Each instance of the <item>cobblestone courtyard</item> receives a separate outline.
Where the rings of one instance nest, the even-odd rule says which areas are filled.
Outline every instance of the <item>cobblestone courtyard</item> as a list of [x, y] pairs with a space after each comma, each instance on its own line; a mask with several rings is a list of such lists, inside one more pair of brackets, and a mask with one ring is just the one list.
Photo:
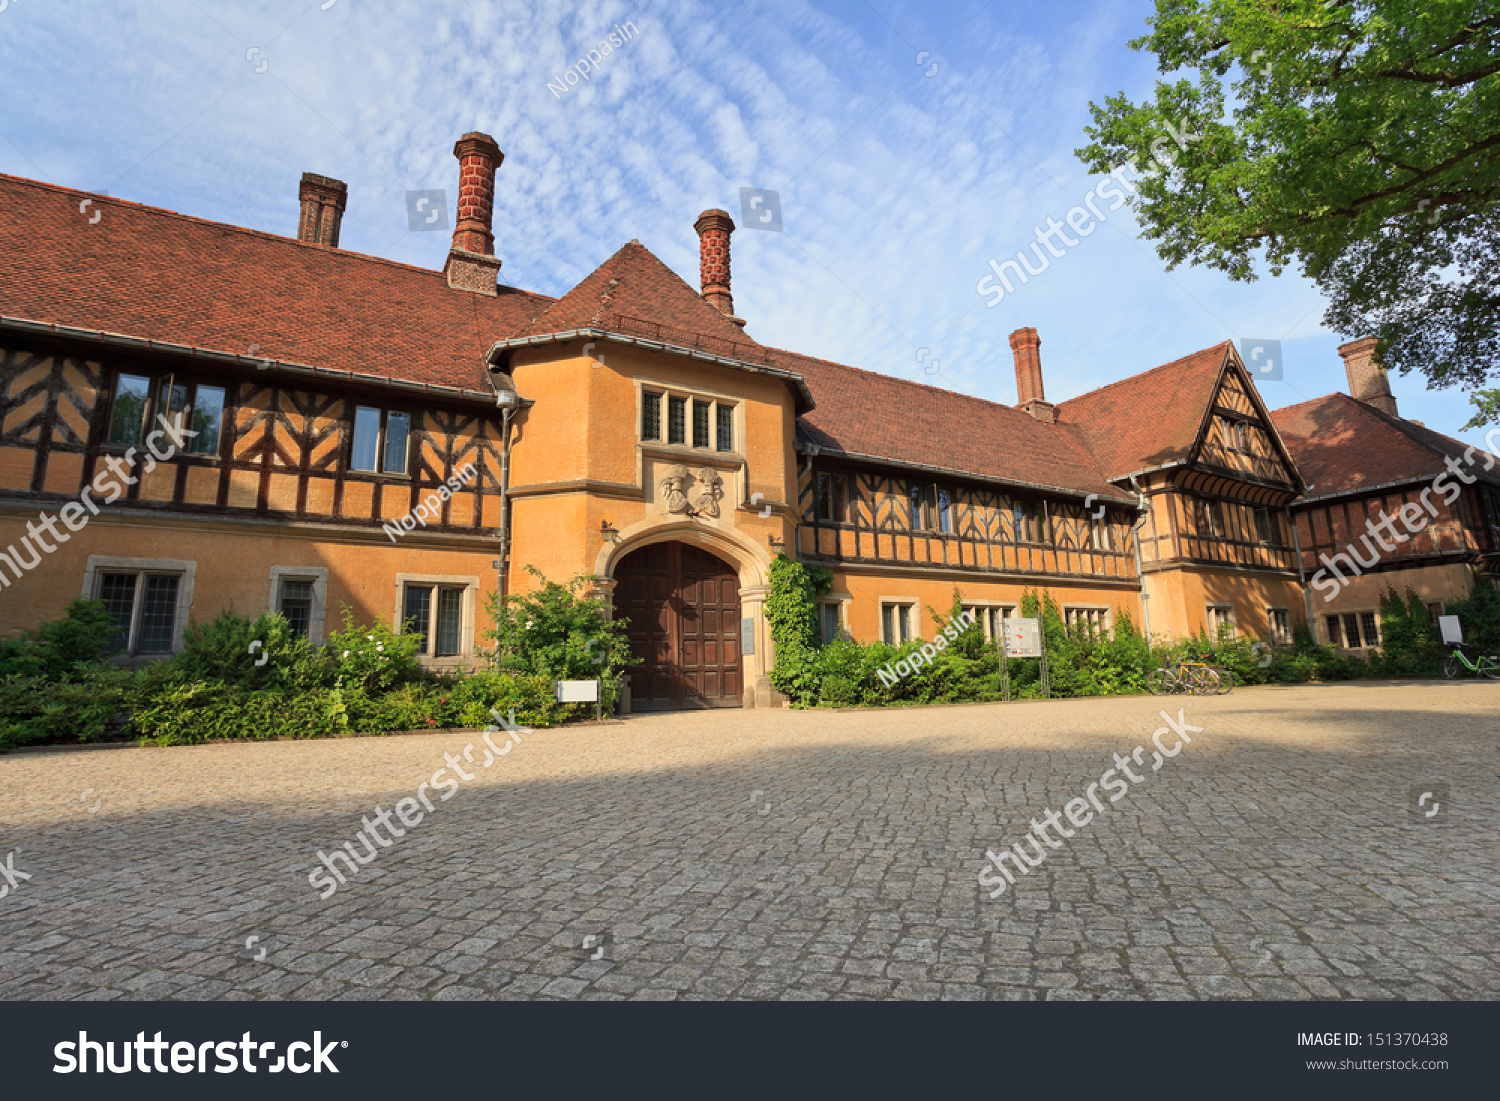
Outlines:
[[[160, 749], [118, 748], [27, 752], [0, 757], [0, 858], [21, 874], [0, 903], [0, 999], [985, 998], [1500, 998], [1499, 684], [1389, 683], [1254, 689], [1193, 702], [1193, 742], [995, 901], [976, 882], [987, 850], [1020, 841], [1031, 819], [1073, 797], [1158, 728], [1161, 700], [1135, 698], [839, 713], [741, 711], [636, 717], [621, 723], [531, 733], [323, 901], [307, 880], [319, 854], [352, 839], [377, 806], [390, 809], [478, 736], [466, 733]], [[1447, 788], [1441, 812], [1430, 820], [1409, 810], [1412, 789]]]

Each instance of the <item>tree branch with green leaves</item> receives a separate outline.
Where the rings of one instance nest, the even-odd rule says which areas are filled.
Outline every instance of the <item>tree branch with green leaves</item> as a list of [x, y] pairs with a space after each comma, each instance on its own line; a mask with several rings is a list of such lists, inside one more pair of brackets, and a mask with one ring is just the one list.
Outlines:
[[1294, 264], [1330, 298], [1324, 324], [1351, 337], [1375, 334], [1387, 368], [1422, 373], [1433, 387], [1460, 386], [1472, 392], [1478, 411], [1470, 426], [1495, 419], [1500, 403], [1496, 354], [1500, 351], [1500, 6], [1489, 0], [1159, 0], [1147, 34], [1128, 45], [1156, 56], [1161, 74], [1152, 99], [1136, 104], [1122, 93], [1092, 106], [1091, 144], [1075, 152], [1093, 171], [1104, 172], [1151, 157], [1151, 140], [1173, 126], [1203, 135], [1128, 199], [1144, 233], [1170, 267], [1187, 262], [1221, 270], [1237, 281], [1254, 280], [1262, 263], [1274, 276]]

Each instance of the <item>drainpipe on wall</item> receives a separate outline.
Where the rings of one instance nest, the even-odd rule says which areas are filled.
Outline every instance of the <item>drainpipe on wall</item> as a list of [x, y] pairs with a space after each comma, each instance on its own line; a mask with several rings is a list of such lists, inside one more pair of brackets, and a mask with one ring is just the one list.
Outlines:
[[1139, 531], [1149, 519], [1150, 507], [1145, 493], [1136, 480], [1137, 475], [1130, 475], [1130, 484], [1137, 494], [1137, 507], [1141, 517], [1131, 528], [1131, 542], [1137, 566], [1144, 631], [1144, 636], [1149, 643], [1152, 636], [1149, 609], [1149, 596], [1146, 592], [1142, 557], [1139, 546]]
[[511, 521], [508, 494], [509, 484], [512, 418], [519, 404], [519, 395], [513, 390], [503, 390], [496, 393], [496, 404], [502, 411], [502, 442], [500, 479], [501, 485], [501, 512], [500, 529], [501, 551], [498, 584], [499, 595], [502, 600], [508, 595], [508, 577], [511, 542]]
[[1302, 587], [1306, 606], [1308, 630], [1312, 633], [1313, 640], [1316, 641], [1316, 630], [1314, 612], [1311, 593], [1308, 589], [1300, 544], [1300, 536], [1288, 502], [1283, 508], [1294, 538], [1294, 549], [1296, 557], [1300, 583]]

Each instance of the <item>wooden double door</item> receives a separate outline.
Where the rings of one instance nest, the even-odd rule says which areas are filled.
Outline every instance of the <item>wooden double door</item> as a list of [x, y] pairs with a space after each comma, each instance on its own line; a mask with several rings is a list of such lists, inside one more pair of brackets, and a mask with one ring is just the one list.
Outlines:
[[736, 569], [712, 554], [678, 542], [653, 544], [626, 555], [615, 568], [615, 615], [627, 617], [632, 656], [641, 662], [629, 668], [632, 711], [741, 706], [743, 681], [740, 647], [739, 580]]

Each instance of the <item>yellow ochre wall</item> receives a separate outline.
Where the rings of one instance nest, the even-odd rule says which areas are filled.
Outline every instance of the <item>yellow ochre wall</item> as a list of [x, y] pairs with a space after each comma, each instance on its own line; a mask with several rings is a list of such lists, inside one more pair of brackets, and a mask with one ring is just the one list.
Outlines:
[[932, 611], [947, 617], [957, 588], [964, 604], [991, 602], [1019, 606], [1024, 592], [1045, 590], [1058, 604], [1110, 608], [1110, 624], [1118, 623], [1120, 613], [1128, 613], [1138, 630], [1141, 626], [1138, 590], [1089, 586], [946, 579], [844, 572], [835, 569], [830, 599], [848, 595], [843, 620], [852, 637], [863, 643], [881, 640], [881, 603], [888, 601], [916, 601], [919, 614], [912, 631], [930, 641], [936, 629]]
[[1382, 597], [1390, 587], [1405, 601], [1408, 588], [1425, 604], [1442, 601], [1446, 610], [1447, 605], [1466, 598], [1472, 590], [1472, 573], [1468, 565], [1461, 563], [1450, 563], [1349, 577], [1349, 582], [1331, 600], [1324, 600], [1328, 590], [1326, 582], [1320, 588], [1311, 590], [1316, 637], [1319, 642], [1328, 642], [1323, 616], [1349, 612], [1378, 611]]
[[[339, 627], [341, 610], [347, 604], [357, 621], [394, 624], [398, 597], [397, 573], [479, 578], [478, 602], [473, 645], [484, 645], [480, 635], [490, 622], [484, 611], [488, 594], [497, 590], [498, 574], [492, 566], [499, 544], [440, 549], [409, 535], [395, 545], [382, 533], [378, 539], [328, 532], [261, 531], [219, 522], [166, 521], [156, 517], [122, 516], [103, 506], [100, 513], [17, 582], [7, 567], [0, 566], [10, 584], [0, 592], [4, 634], [13, 635], [27, 627], [60, 616], [67, 603], [80, 597], [89, 555], [196, 562], [190, 618], [202, 623], [227, 608], [254, 617], [270, 609], [272, 566], [328, 569], [324, 638]], [[21, 542], [27, 519], [35, 519], [39, 508], [18, 515], [7, 508], [0, 516], [0, 549]], [[55, 514], [56, 506], [50, 503], [44, 507]]]
[[[537, 584], [523, 569], [529, 563], [555, 582], [594, 573], [604, 541], [601, 520], [619, 532], [654, 523], [681, 523], [661, 502], [657, 475], [661, 467], [679, 462], [691, 468], [714, 467], [724, 480], [719, 518], [698, 517], [691, 521], [706, 531], [729, 529], [738, 537], [768, 549], [770, 534], [784, 541], [791, 536], [790, 508], [795, 462], [792, 450], [795, 419], [792, 393], [782, 379], [600, 341], [584, 357], [582, 341], [517, 353], [510, 372], [521, 398], [536, 403], [517, 415], [511, 470], [512, 512], [511, 591], [527, 591]], [[731, 400], [737, 404], [735, 453], [639, 441], [641, 385]], [[757, 492], [762, 496], [754, 509], [739, 507]], [[771, 516], [759, 515], [770, 504]]]
[[1159, 637], [1181, 638], [1207, 631], [1207, 604], [1233, 604], [1239, 635], [1269, 640], [1268, 607], [1284, 607], [1290, 611], [1292, 620], [1306, 619], [1306, 603], [1298, 580], [1244, 572], [1183, 568], [1145, 574], [1145, 582], [1152, 634]]

